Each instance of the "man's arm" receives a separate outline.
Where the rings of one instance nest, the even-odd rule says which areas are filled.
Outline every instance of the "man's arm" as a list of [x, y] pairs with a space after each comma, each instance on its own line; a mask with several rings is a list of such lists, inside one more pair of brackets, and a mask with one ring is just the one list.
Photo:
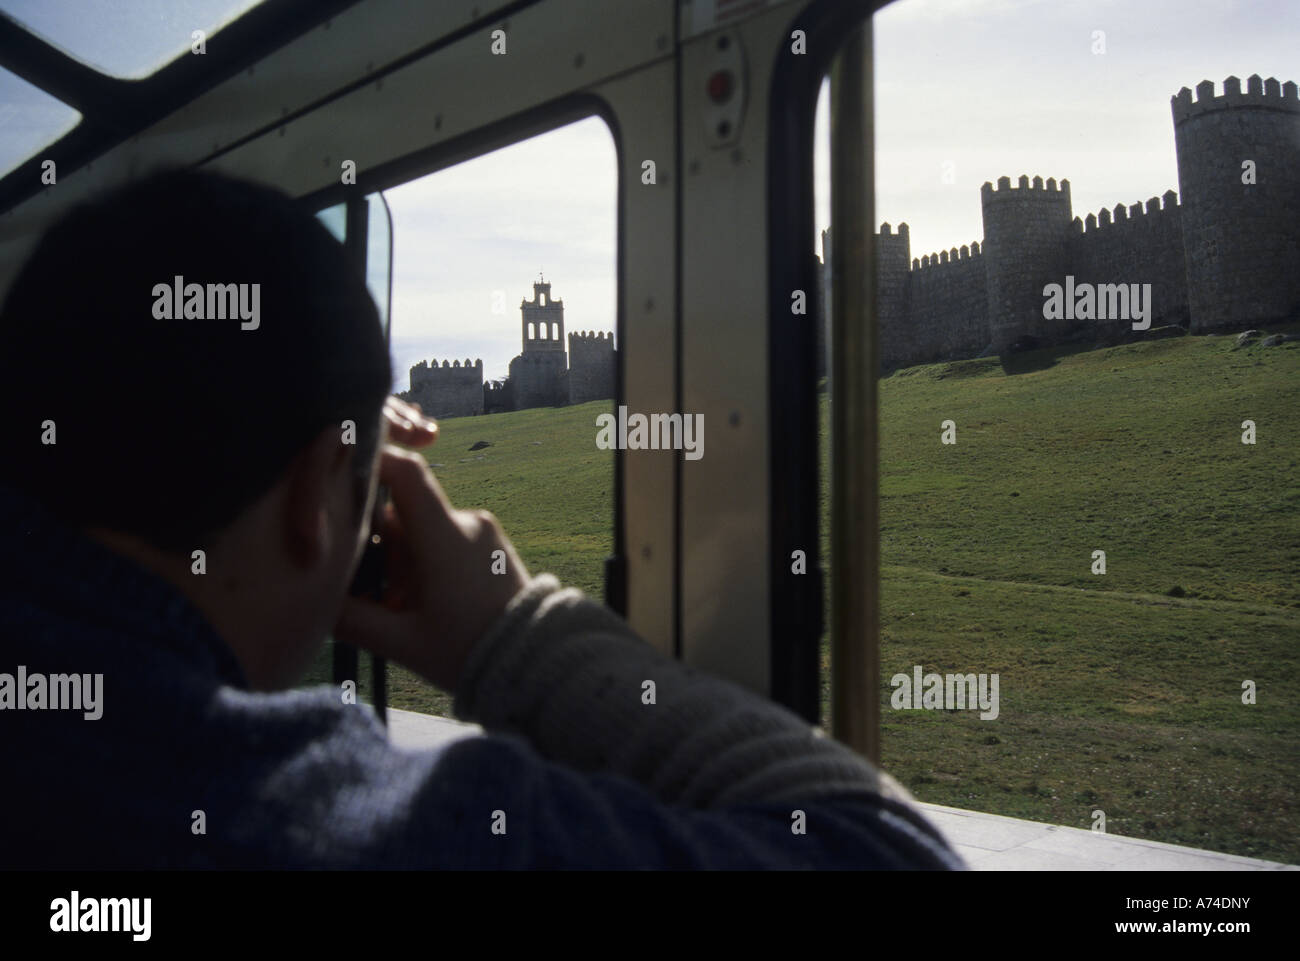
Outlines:
[[[482, 723], [490, 732], [519, 736], [550, 763], [543, 765], [553, 793], [588, 807], [601, 804], [581, 781], [600, 777], [606, 789], [639, 788], [620, 797], [627, 817], [658, 823], [659, 838], [696, 830], [759, 845], [759, 836], [736, 836], [745, 817], [776, 831], [768, 840], [780, 850], [807, 850], [791, 827], [796, 811], [829, 806], [842, 843], [861, 853], [878, 845], [916, 853], [916, 866], [955, 866], [925, 847], [942, 848], [901, 785], [844, 746], [824, 737], [796, 715], [744, 689], [661, 656], [610, 611], [545, 574], [533, 580], [491, 514], [454, 510], [421, 457], [391, 449], [384, 457], [381, 480], [391, 487], [394, 503], [385, 535], [394, 549], [394, 590], [384, 605], [349, 598], [337, 631], [340, 638], [401, 662], [454, 695], [457, 715]], [[637, 796], [648, 795], [661, 809], [634, 811]], [[642, 703], [644, 681], [655, 682], [654, 704]], [[498, 551], [506, 552], [507, 575], [493, 572]], [[454, 753], [483, 751], [467, 745]]]
[[[457, 715], [490, 729], [523, 735], [544, 756], [585, 772], [609, 771], [642, 784], [664, 802], [698, 808], [843, 796], [882, 796], [909, 803], [910, 795], [894, 780], [839, 743], [823, 736], [795, 714], [734, 684], [666, 658], [637, 637], [622, 619], [574, 589], [561, 589], [554, 576], [541, 575], [513, 599], [505, 613], [473, 651], [459, 683], [455, 705]], [[654, 703], [643, 702], [644, 683], [654, 682]]]

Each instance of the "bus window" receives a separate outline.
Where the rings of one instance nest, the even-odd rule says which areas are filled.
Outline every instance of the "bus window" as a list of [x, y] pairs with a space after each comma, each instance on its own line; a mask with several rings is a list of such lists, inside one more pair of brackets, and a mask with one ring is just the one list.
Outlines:
[[[1257, 441], [1256, 425], [1293, 437], [1300, 394], [1296, 352], [1257, 345], [1300, 330], [1294, 244], [1286, 254], [1283, 193], [1259, 190], [1238, 158], [1279, 162], [1296, 125], [1288, 43], [1211, 4], [1182, 21], [1177, 45], [1135, 44], [1167, 26], [1142, 6], [1042, 5], [1006, 9], [903, 1], [875, 15], [875, 296], [879, 341], [882, 763], [923, 801], [1288, 862], [1300, 858], [1287, 777], [1300, 748], [1294, 711], [1297, 671], [1296, 525], [1284, 505], [1294, 494], [1294, 446]], [[835, 240], [825, 209], [825, 160], [820, 162], [817, 248], [828, 264]], [[1225, 40], [1249, 78], [1203, 76]], [[1231, 176], [1210, 175], [1222, 154], [1233, 156]], [[1206, 254], [1225, 230], [1242, 241]], [[821, 124], [816, 155], [824, 159], [828, 134]]]
[[[547, 572], [597, 598], [604, 596], [604, 565], [613, 548], [614, 454], [598, 445], [597, 415], [613, 411], [616, 370], [616, 158], [611, 134], [601, 119], [589, 118], [386, 190], [394, 224], [391, 340], [396, 392], [439, 422], [440, 438], [426, 453], [436, 476], [456, 506], [488, 509], [500, 519], [532, 574]], [[450, 699], [405, 670], [389, 666], [390, 705], [414, 711], [450, 716]]]
[[[382, 193], [375, 193], [360, 199], [360, 212], [349, 217], [348, 203], [339, 203], [318, 211], [316, 217], [342, 245], [356, 247], [356, 256], [364, 256], [365, 279], [386, 334], [390, 334], [392, 257], [392, 227], [389, 209]], [[381, 710], [381, 718], [386, 717], [388, 683], [390, 670], [382, 659], [362, 655], [357, 651], [332, 639], [329, 645], [319, 651], [298, 686], [309, 687], [321, 684], [353, 682], [354, 689], [348, 692], [361, 702], [370, 704]], [[359, 235], [349, 240], [348, 233], [350, 226]]]

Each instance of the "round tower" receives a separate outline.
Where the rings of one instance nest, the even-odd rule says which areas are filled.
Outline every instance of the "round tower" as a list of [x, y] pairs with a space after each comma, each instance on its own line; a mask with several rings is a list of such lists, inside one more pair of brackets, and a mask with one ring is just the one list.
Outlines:
[[984, 245], [983, 249], [987, 283], [990, 333], [993, 346], [999, 353], [1026, 334], [1048, 342], [1059, 339], [1068, 333], [1073, 321], [1044, 320], [1044, 288], [1048, 283], [1064, 284], [1068, 266], [1067, 244], [1072, 216], [1069, 181], [1044, 180], [1036, 176], [1031, 184], [1028, 177], [1021, 174], [1017, 188], [1011, 186], [1009, 177], [999, 177], [997, 189], [987, 182], [981, 188]]
[[1300, 105], [1296, 84], [1252, 75], [1243, 94], [1238, 77], [1225, 78], [1223, 95], [1215, 96], [1215, 84], [1207, 79], [1196, 86], [1196, 97], [1185, 86], [1171, 99], [1181, 199], [1191, 332], [1254, 325], [1287, 317], [1300, 308], [1300, 139]]

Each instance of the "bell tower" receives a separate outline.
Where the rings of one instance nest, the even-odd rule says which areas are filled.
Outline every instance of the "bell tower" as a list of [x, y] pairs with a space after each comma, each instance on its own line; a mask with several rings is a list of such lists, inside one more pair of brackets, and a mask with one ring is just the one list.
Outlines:
[[562, 300], [551, 298], [551, 285], [540, 278], [533, 285], [534, 295], [532, 301], [521, 301], [523, 352], [512, 360], [509, 368], [516, 409], [563, 405], [569, 403], [568, 369]]
[[551, 298], [551, 284], [541, 279], [533, 284], [534, 296], [532, 301], [525, 300], [521, 301], [523, 349], [524, 353], [559, 351], [562, 355], [565, 351], [564, 312], [563, 301]]

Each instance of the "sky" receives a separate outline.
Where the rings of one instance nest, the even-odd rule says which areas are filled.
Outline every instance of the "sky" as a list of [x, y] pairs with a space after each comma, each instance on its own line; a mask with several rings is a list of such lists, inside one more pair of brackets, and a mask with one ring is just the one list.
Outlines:
[[[900, 0], [876, 14], [874, 25], [876, 176], [876, 222], [909, 223], [913, 258], [982, 238], [979, 187], [1006, 174], [1015, 184], [1020, 174], [1070, 180], [1073, 211], [1078, 216], [1179, 190], [1169, 98], [1210, 78], [1221, 94], [1223, 79], [1234, 74], [1244, 82], [1250, 74], [1300, 82], [1300, 1], [1279, 0]], [[1104, 53], [1093, 53], [1095, 31], [1104, 33]], [[944, 164], [951, 164], [952, 183], [944, 182]]]
[[541, 277], [552, 283], [551, 296], [565, 303], [565, 331], [613, 331], [616, 312], [617, 169], [614, 142], [605, 121], [592, 117], [384, 192], [393, 218], [392, 346], [397, 389], [406, 389], [408, 368], [422, 359], [483, 360], [485, 380], [506, 377], [510, 359], [521, 351], [521, 301], [533, 298], [532, 284]]
[[[1183, 86], [1251, 75], [1300, 80], [1300, 3], [1265, 0], [899, 0], [874, 16], [876, 222], [909, 223], [913, 258], [982, 239], [979, 185], [1005, 175], [1069, 179], [1076, 216], [1141, 201], [1178, 187], [1169, 99]], [[508, 361], [520, 351], [520, 303], [542, 270], [565, 305], [566, 330], [613, 330], [616, 304], [615, 264], [617, 175], [613, 142], [602, 120], [590, 118], [386, 192], [394, 217], [393, 346], [397, 389], [406, 388], [406, 370], [420, 359], [483, 359], [487, 379], [506, 376]], [[817, 230], [829, 223], [828, 109], [825, 84], [816, 122]], [[493, 295], [499, 291], [506, 311], [493, 314]]]
[[189, 52], [193, 30], [203, 30], [208, 37], [261, 0], [0, 0], [0, 10], [69, 54], [100, 71], [128, 79], [146, 76], [176, 57]]
[[[897, 0], [874, 17], [876, 222], [909, 223], [913, 258], [982, 239], [979, 186], [1003, 175], [1069, 179], [1076, 215], [1139, 202], [1178, 187], [1169, 99], [1182, 87], [1253, 74], [1300, 82], [1300, 0]], [[519, 305], [542, 270], [565, 305], [567, 331], [614, 329], [617, 161], [611, 135], [600, 118], [590, 118], [385, 192], [394, 221], [393, 339], [396, 389], [405, 389], [408, 368], [420, 359], [483, 359], [487, 378], [503, 377], [520, 346]], [[139, 75], [186, 51], [190, 26], [222, 24], [255, 0], [0, 0], [1, 7], [84, 60], [124, 76]], [[0, 169], [17, 162], [77, 116], [0, 69]], [[818, 232], [829, 224], [828, 107], [824, 85], [815, 133]]]

